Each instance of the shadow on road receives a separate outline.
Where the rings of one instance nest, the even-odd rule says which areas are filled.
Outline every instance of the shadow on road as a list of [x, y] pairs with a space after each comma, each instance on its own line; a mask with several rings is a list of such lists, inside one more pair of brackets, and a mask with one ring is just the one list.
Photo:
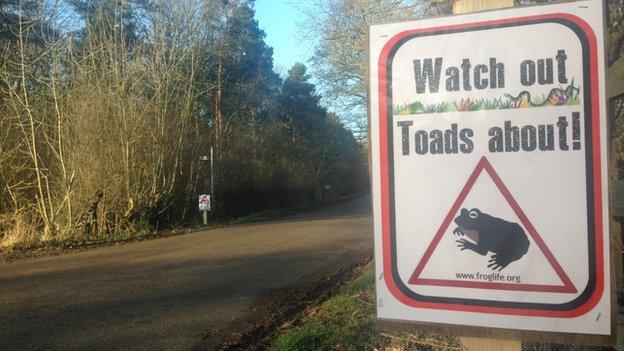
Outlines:
[[277, 310], [289, 308], [294, 292], [308, 291], [318, 285], [319, 279], [372, 255], [372, 241], [369, 199], [360, 199], [310, 214], [278, 221], [232, 227], [116, 247], [101, 248], [91, 251], [0, 265], [0, 350], [117, 349], [188, 349], [194, 346], [209, 349], [231, 338], [232, 333], [250, 330]]

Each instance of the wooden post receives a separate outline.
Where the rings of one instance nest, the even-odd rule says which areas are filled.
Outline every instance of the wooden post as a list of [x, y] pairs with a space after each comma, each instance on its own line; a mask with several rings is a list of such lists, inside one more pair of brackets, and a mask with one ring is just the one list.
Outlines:
[[[610, 208], [611, 254], [615, 256], [615, 267], [612, 266], [611, 278], [613, 282], [611, 292], [614, 296], [612, 296], [612, 303], [617, 306], [617, 295], [622, 287], [624, 278], [622, 272], [623, 264], [622, 249], [622, 230], [620, 221], [616, 221], [614, 216], [622, 217], [624, 215], [621, 207], [613, 205], [621, 203], [616, 199], [619, 199], [623, 196], [622, 187], [613, 185], [619, 182], [618, 157], [617, 159], [618, 149], [616, 140], [613, 136], [615, 131], [611, 130], [609, 135], [610, 141], [609, 158]], [[617, 98], [624, 98], [624, 58], [620, 57], [619, 59], [606, 69], [606, 90], [608, 102], [609, 128], [617, 128], [614, 105]], [[624, 350], [624, 338], [620, 332], [617, 333], [616, 349], [620, 350]], [[618, 314], [613, 313], [616, 319], [616, 323], [619, 323]]]
[[495, 339], [481, 338], [465, 337], [461, 337], [460, 340], [461, 346], [465, 349], [469, 351], [521, 351], [521, 342], [517, 340], [505, 340]]
[[[521, 342], [518, 340], [506, 340], [482, 338], [462, 337], [460, 339], [461, 346], [468, 351], [522, 351]], [[487, 10], [500, 8], [513, 7], [514, 5], [514, 0], [455, 0], [453, 7], [453, 13], [456, 14]]]
[[620, 59], [613, 63], [607, 70], [606, 81], [607, 79], [607, 98], [611, 99], [615, 98], [624, 94], [624, 58], [620, 58]]
[[453, 13], [456, 14], [466, 13], [493, 9], [513, 7], [514, 5], [514, 0], [455, 0], [453, 7]]

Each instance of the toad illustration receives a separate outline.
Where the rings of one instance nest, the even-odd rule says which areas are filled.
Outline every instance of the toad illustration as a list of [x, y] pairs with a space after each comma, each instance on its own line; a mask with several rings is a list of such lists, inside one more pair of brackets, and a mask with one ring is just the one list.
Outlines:
[[469, 249], [481, 255], [485, 255], [489, 252], [494, 252], [487, 267], [496, 270], [500, 271], [511, 263], [520, 259], [527, 253], [530, 243], [522, 227], [518, 224], [494, 217], [482, 212], [479, 209], [475, 208], [470, 210], [462, 209], [460, 215], [454, 219], [455, 223], [459, 226], [452, 232], [456, 235], [466, 236], [472, 240], [473, 242], [467, 240], [463, 238], [456, 241], [461, 250]]

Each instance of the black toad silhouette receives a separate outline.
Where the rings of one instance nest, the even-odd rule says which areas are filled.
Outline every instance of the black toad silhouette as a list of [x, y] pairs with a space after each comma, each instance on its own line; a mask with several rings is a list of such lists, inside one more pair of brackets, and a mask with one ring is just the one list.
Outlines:
[[507, 221], [487, 214], [482, 212], [476, 208], [469, 210], [463, 208], [460, 215], [453, 220], [458, 226], [453, 232], [455, 235], [466, 236], [471, 239], [474, 243], [462, 238], [456, 241], [462, 251], [468, 249], [473, 251], [481, 255], [486, 255], [489, 251], [494, 253], [489, 261], [488, 268], [501, 271], [511, 263], [520, 259], [527, 253], [530, 243], [523, 229], [519, 224]]

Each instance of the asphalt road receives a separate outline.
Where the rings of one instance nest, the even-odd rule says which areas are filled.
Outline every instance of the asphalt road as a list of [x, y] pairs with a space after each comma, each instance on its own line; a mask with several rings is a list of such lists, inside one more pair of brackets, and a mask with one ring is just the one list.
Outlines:
[[[343, 204], [312, 213], [276, 221], [229, 227], [136, 243], [11, 263], [0, 264], [0, 350], [187, 350], [195, 347], [208, 348], [219, 340], [262, 318], [262, 299], [274, 292], [289, 288], [304, 287], [325, 274], [349, 265], [356, 257], [372, 253], [372, 239], [370, 209], [370, 197], [364, 196]], [[207, 340], [200, 341], [207, 334]]]

